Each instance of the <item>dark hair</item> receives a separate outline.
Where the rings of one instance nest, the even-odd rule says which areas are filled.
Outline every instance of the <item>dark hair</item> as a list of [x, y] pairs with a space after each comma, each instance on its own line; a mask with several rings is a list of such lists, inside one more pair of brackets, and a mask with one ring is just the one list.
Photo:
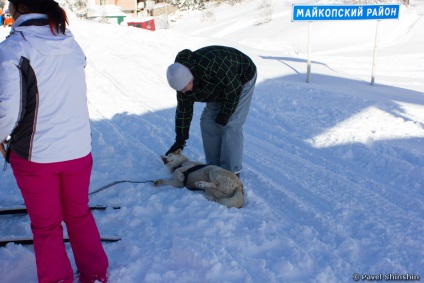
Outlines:
[[28, 1], [22, 1], [24, 3], [19, 3], [20, 1], [10, 1], [14, 6], [16, 11], [21, 14], [35, 13], [46, 14], [48, 17], [49, 25], [51, 32], [55, 35], [60, 34], [65, 34], [66, 28], [66, 24], [68, 24], [68, 21], [66, 13], [63, 8], [60, 7], [56, 1], [52, 0], [48, 0], [46, 1], [40, 1], [36, 2]]

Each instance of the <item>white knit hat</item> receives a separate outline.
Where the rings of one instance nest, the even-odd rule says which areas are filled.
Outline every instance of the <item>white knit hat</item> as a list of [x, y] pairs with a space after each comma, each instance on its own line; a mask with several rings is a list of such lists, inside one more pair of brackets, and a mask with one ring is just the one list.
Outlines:
[[167, 70], [167, 79], [169, 84], [171, 88], [175, 89], [176, 91], [180, 91], [186, 87], [193, 77], [192, 73], [190, 72], [189, 68], [179, 63], [174, 63], [169, 66]]

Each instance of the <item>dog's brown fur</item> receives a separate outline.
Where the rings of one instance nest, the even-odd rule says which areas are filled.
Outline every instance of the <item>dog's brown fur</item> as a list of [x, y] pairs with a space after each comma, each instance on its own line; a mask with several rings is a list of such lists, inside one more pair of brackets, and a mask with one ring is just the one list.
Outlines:
[[[243, 185], [238, 177], [233, 173], [218, 166], [209, 165], [207, 166], [192, 172], [187, 175], [186, 186], [189, 188], [194, 188], [202, 191], [207, 199], [217, 202], [230, 208], [231, 207], [241, 208], [244, 202]], [[167, 185], [175, 186], [180, 188], [184, 187], [185, 176], [184, 173], [191, 168], [202, 163], [191, 161], [185, 156], [183, 155], [180, 149], [165, 156], [161, 155], [162, 161], [173, 175], [171, 179], [159, 179], [155, 181], [153, 185], [156, 187]]]

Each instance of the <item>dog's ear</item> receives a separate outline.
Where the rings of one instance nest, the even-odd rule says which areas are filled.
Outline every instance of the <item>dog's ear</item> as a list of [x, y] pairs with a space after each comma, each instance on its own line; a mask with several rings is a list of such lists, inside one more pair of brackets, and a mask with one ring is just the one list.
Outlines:
[[178, 149], [173, 153], [180, 155], [182, 154], [182, 149]]

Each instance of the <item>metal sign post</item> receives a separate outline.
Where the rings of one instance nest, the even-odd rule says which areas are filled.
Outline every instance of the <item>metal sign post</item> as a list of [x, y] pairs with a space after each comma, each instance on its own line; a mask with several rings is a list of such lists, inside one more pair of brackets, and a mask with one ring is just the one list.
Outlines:
[[373, 57], [372, 72], [371, 81], [371, 85], [374, 85], [375, 81], [375, 72], [376, 62], [376, 58], [378, 43], [378, 30], [379, 22], [380, 22], [378, 19], [376, 26], [375, 39], [374, 50]]
[[292, 21], [308, 21], [308, 32], [307, 77], [307, 81], [309, 84], [310, 80], [311, 63], [310, 54], [311, 44], [310, 40], [311, 24], [312, 21], [323, 21], [346, 20], [377, 20], [373, 61], [371, 85], [374, 85], [375, 79], [375, 75], [376, 57], [378, 41], [378, 24], [380, 20], [391, 19], [399, 19], [400, 4], [363, 5], [298, 5], [294, 4], [292, 12]]
[[311, 29], [311, 21], [309, 21], [308, 24], [308, 38], [307, 55], [307, 77], [306, 82], [308, 83], [310, 82], [311, 64], [311, 54], [310, 56], [311, 50], [311, 43], [310, 39]]

